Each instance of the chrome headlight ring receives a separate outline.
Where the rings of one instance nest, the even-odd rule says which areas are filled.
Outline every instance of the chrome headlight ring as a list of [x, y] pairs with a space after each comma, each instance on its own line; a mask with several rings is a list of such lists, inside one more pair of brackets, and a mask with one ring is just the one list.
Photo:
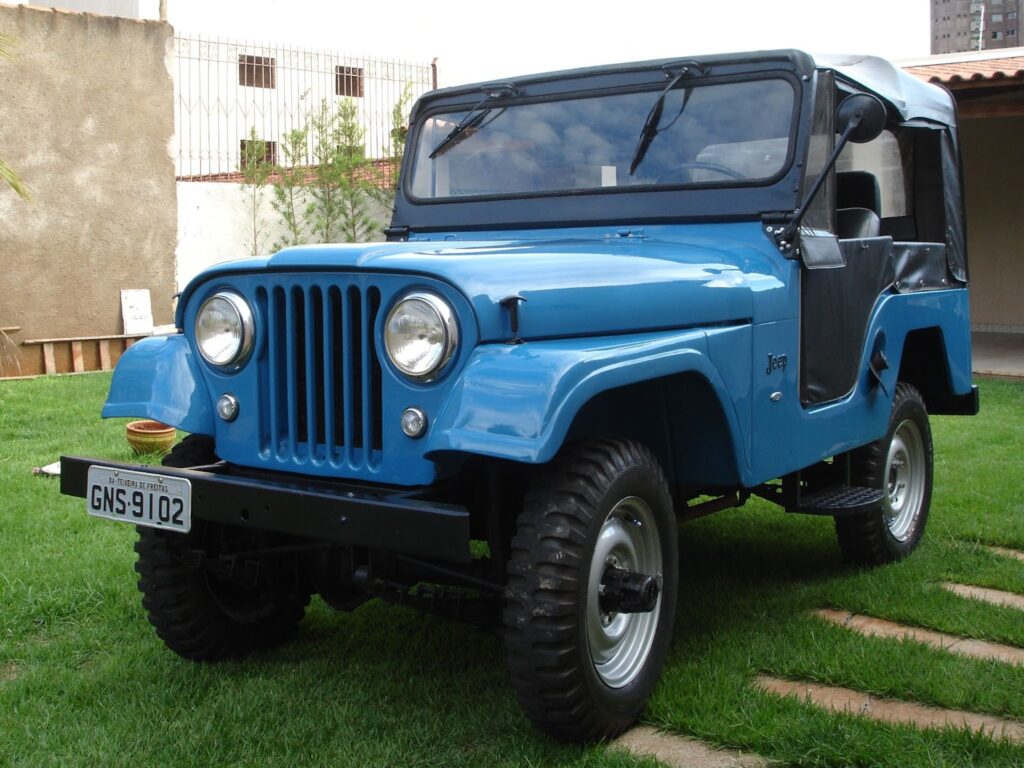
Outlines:
[[384, 325], [385, 350], [392, 365], [405, 376], [418, 382], [428, 382], [434, 380], [449, 362], [458, 346], [459, 336], [455, 314], [450, 304], [438, 295], [424, 291], [415, 291], [401, 297], [389, 312]]
[[255, 330], [252, 310], [244, 298], [235, 291], [219, 291], [204, 301], [196, 315], [194, 334], [196, 345], [202, 357], [212, 366], [222, 369], [238, 368], [247, 359], [252, 350], [255, 337]]

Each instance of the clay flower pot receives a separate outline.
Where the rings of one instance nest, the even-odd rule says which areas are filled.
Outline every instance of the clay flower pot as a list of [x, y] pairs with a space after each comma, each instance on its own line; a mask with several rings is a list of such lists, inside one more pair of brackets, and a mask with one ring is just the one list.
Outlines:
[[173, 446], [176, 438], [176, 429], [154, 420], [136, 420], [128, 423], [126, 427], [126, 437], [135, 454], [144, 454], [166, 452]]

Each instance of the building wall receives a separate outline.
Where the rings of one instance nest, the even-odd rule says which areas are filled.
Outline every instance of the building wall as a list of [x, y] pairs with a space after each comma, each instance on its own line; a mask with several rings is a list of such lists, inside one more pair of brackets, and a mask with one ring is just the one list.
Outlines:
[[[178, 242], [176, 254], [177, 268], [176, 280], [179, 291], [202, 270], [215, 264], [248, 257], [252, 255], [253, 223], [251, 203], [243, 193], [243, 186], [236, 183], [179, 181], [177, 185], [178, 209]], [[270, 204], [272, 192], [268, 187], [259, 214], [259, 254], [272, 253], [275, 243], [283, 240], [285, 231]], [[383, 226], [390, 220], [390, 211], [386, 212], [371, 203], [374, 217]]]
[[176, 39], [174, 60], [177, 176], [192, 181], [234, 174], [241, 168], [243, 142], [250, 140], [251, 132], [264, 143], [272, 162], [292, 166], [284, 148], [292, 131], [307, 130], [304, 156], [296, 160], [299, 165], [314, 163], [315, 138], [309, 121], [324, 107], [332, 114], [345, 100], [354, 105], [367, 158], [384, 158], [392, 142], [392, 111], [405, 93], [407, 112], [417, 98], [432, 87], [431, 66], [392, 59], [353, 57], [340, 51], [293, 48], [271, 43], [239, 42], [180, 34]]
[[1020, 39], [1021, 32], [1018, 0], [931, 0], [931, 54], [938, 54], [1017, 47], [1024, 44]]
[[[170, 322], [174, 281], [176, 206], [174, 165], [170, 152], [173, 131], [172, 82], [168, 66], [171, 49], [171, 28], [167, 24], [0, 4], [0, 29], [18, 39], [13, 61], [0, 61], [0, 155], [20, 173], [35, 198], [28, 204], [4, 187], [0, 192], [0, 327], [21, 326], [15, 340], [122, 333], [120, 288], [149, 288], [156, 324]], [[43, 352], [37, 347], [21, 347], [21, 373], [40, 372]]]
[[44, 0], [40, 2], [33, 2], [32, 5], [54, 8], [67, 11], [85, 12], [110, 16], [117, 16], [137, 19], [145, 17], [140, 12], [140, 5], [139, 0]]
[[964, 159], [968, 238], [968, 253], [971, 278], [971, 326], [1002, 326], [1001, 330], [1024, 331], [1024, 200], [1018, 192], [1024, 173], [1024, 163], [1019, 152], [1020, 138], [1024, 133], [1024, 117], [964, 120], [960, 130]]

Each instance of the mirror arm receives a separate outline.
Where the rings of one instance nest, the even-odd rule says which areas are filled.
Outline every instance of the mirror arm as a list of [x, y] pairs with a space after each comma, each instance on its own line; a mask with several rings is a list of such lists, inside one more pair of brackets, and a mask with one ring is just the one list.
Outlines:
[[831, 154], [827, 160], [811, 188], [793, 217], [777, 237], [777, 241], [781, 247], [788, 249], [792, 244], [792, 239], [798, 230], [801, 222], [809, 207], [823, 185], [828, 175], [851, 136], [862, 120], [862, 114], [859, 113], [852, 117], [846, 128], [838, 140]]

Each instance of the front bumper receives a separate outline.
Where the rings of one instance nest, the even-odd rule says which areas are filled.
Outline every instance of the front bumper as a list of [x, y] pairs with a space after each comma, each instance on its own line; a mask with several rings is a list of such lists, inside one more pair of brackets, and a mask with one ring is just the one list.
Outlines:
[[470, 539], [469, 514], [465, 508], [416, 498], [416, 490], [379, 488], [276, 473], [259, 473], [225, 464], [214, 465], [200, 469], [158, 468], [87, 458], [62, 456], [60, 488], [62, 494], [86, 498], [88, 467], [97, 466], [187, 478], [192, 484], [192, 518], [242, 527], [273, 531], [346, 545], [418, 556], [441, 561], [467, 563], [470, 559], [469, 545]]

